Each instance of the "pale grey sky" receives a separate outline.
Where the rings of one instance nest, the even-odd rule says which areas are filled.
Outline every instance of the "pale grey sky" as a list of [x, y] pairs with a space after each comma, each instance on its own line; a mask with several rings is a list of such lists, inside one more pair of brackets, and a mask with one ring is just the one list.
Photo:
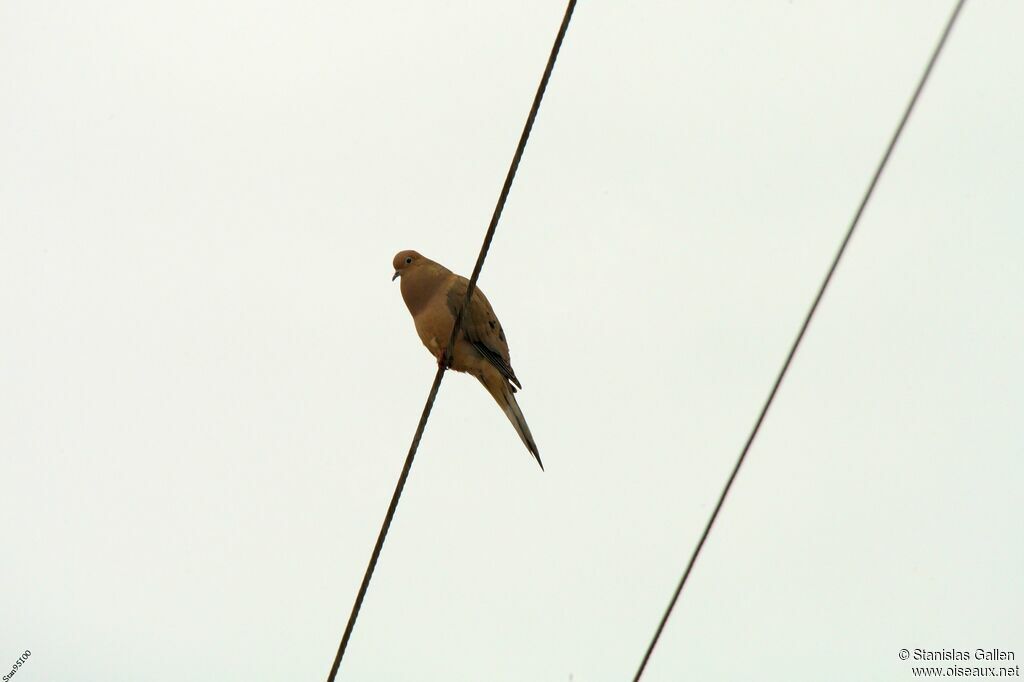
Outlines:
[[[15, 681], [316, 680], [325, 678], [436, 366], [418, 341], [390, 269], [392, 254], [412, 247], [468, 276], [564, 7], [562, 1], [411, 3], [8, 0], [0, 4], [0, 416], [0, 670], [31, 649]], [[548, 470], [541, 474], [501, 412], [471, 377], [446, 377], [342, 670], [341, 680], [616, 681], [630, 678], [953, 2], [583, 2], [578, 7], [480, 283], [507, 328], [525, 411]], [[913, 680], [899, 648], [999, 648], [1024, 656], [1024, 512], [1024, 341], [1021, 184], [1024, 178], [1023, 5], [1015, 0], [969, 1], [663, 637], [645, 680]]]

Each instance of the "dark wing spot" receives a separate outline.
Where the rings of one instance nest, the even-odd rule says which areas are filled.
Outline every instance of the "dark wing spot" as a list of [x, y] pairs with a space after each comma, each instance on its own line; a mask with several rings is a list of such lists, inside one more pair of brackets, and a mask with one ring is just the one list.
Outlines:
[[506, 340], [506, 338], [504, 334], [503, 329], [499, 327], [499, 337], [504, 343]]
[[495, 322], [494, 320], [490, 320], [488, 323], [490, 327], [492, 330], [495, 329]]

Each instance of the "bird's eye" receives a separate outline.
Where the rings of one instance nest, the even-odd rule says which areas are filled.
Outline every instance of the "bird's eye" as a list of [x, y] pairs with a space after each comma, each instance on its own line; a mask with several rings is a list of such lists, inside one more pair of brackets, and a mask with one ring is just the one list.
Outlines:
[[407, 257], [405, 260], [405, 264], [407, 264], [407, 265], [412, 263], [412, 259], [411, 257]]

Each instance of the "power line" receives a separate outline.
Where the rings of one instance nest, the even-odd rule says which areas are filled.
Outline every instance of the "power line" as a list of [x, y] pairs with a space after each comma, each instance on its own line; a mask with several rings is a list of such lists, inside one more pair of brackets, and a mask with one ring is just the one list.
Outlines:
[[487, 254], [523, 154], [577, 0], [569, 0], [561, 25], [555, 40], [545, 69], [494, 210], [467, 288], [466, 297], [457, 315], [443, 361], [440, 362], [394, 492], [347, 623], [346, 627], [328, 677], [328, 682], [334, 682], [386, 537], [393, 518], [444, 374], [451, 361], [451, 354], [464, 312], [472, 297]]
[[826, 275], [779, 372], [765, 402], [698, 542], [634, 677], [634, 682], [639, 682], [654, 649], [674, 608], [715, 521], [775, 397], [786, 373], [853, 234], [926, 83], [966, 0], [958, 0], [896, 129], [878, 165]]

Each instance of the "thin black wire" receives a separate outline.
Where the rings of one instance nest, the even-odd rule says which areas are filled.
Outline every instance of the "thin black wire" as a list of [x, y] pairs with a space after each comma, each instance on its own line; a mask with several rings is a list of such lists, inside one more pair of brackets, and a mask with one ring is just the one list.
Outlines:
[[724, 487], [667, 608], [647, 649], [634, 678], [634, 682], [639, 682], [654, 649], [675, 606], [701, 550], [722, 507], [726, 497], [756, 437], [786, 373], [831, 280], [901, 134], [942, 50], [966, 0], [958, 0], [951, 15], [881, 160], [878, 165], [826, 275], [795, 339], [781, 369]]
[[532, 105], [481, 247], [467, 290], [466, 297], [458, 313], [445, 353], [444, 360], [440, 362], [414, 436], [355, 601], [328, 678], [328, 682], [334, 682], [386, 537], [393, 518], [444, 374], [451, 361], [451, 354], [464, 312], [470, 301], [518, 168], [574, 9], [577, 0], [569, 0], [565, 13]]

